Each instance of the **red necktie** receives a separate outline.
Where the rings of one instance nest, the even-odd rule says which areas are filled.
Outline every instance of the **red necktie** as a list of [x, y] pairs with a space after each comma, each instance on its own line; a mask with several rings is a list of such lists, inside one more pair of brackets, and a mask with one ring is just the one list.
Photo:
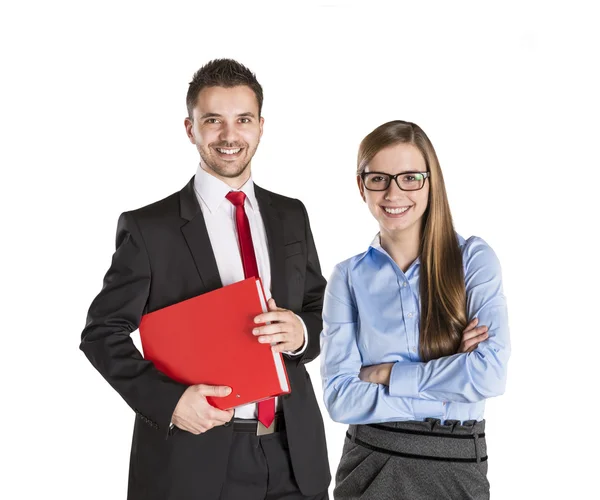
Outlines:
[[[255, 277], [259, 277], [258, 268], [248, 219], [244, 207], [246, 196], [242, 191], [231, 191], [225, 196], [235, 207], [236, 211], [235, 215], [240, 249], [245, 278]], [[274, 419], [275, 411], [275, 403], [273, 397], [264, 401], [258, 402], [258, 419], [267, 429], [271, 425]]]

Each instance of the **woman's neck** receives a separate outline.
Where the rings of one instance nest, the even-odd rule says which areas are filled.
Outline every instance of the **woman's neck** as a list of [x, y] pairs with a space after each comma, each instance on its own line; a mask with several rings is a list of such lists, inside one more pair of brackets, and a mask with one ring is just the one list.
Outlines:
[[416, 260], [419, 255], [420, 245], [420, 229], [417, 223], [403, 231], [398, 231], [390, 232], [380, 227], [380, 239], [382, 248], [387, 252], [400, 268], [405, 273], [412, 263]]

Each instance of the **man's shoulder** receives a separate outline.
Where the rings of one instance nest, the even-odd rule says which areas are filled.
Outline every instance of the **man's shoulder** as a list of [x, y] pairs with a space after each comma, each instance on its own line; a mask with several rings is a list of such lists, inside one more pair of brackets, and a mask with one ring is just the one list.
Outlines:
[[179, 192], [176, 192], [162, 199], [141, 207], [127, 211], [136, 219], [141, 220], [153, 219], [160, 217], [170, 216], [179, 214]]
[[160, 219], [179, 218], [181, 213], [181, 206], [182, 192], [189, 191], [186, 196], [191, 199], [193, 204], [195, 201], [195, 197], [193, 193], [193, 187], [190, 181], [184, 188], [173, 193], [159, 200], [135, 209], [128, 210], [126, 213], [139, 221], [145, 221], [149, 220], [153, 221]]
[[255, 184], [255, 192], [260, 201], [261, 198], [269, 202], [279, 210], [286, 211], [297, 212], [301, 213], [305, 211], [303, 203], [298, 199], [286, 196], [263, 188]]

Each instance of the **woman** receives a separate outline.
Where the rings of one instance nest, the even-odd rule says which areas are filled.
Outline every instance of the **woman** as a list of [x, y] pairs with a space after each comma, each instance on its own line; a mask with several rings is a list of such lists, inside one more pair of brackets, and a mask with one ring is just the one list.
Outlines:
[[337, 265], [327, 286], [323, 314], [321, 365], [325, 404], [333, 420], [350, 424], [337, 473], [334, 494], [335, 499], [489, 499], [483, 413], [486, 398], [503, 394], [510, 348], [507, 316], [499, 263], [492, 249], [478, 236], [465, 240], [454, 231], [442, 174], [433, 146], [421, 128], [410, 122], [395, 121], [379, 126], [364, 139], [359, 147], [357, 181], [361, 196], [379, 224], [379, 233], [367, 251]]

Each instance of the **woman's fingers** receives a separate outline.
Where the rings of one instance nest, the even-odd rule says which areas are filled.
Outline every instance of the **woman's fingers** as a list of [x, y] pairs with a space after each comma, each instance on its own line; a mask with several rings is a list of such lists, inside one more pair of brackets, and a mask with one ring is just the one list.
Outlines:
[[478, 319], [476, 318], [474, 319], [468, 323], [463, 331], [463, 335], [466, 333], [475, 329], [478, 323]]
[[487, 326], [477, 326], [478, 322], [478, 318], [474, 318], [466, 327], [462, 336], [458, 352], [463, 353], [470, 352], [476, 348], [478, 344], [488, 338], [488, 331]]
[[479, 343], [486, 340], [489, 336], [486, 330], [485, 332], [481, 333], [477, 335], [473, 336], [466, 340], [463, 338], [460, 348], [459, 352], [470, 352], [476, 348]]
[[464, 341], [487, 332], [487, 326], [482, 326], [471, 329], [472, 330], [465, 329], [462, 336], [462, 340]]

